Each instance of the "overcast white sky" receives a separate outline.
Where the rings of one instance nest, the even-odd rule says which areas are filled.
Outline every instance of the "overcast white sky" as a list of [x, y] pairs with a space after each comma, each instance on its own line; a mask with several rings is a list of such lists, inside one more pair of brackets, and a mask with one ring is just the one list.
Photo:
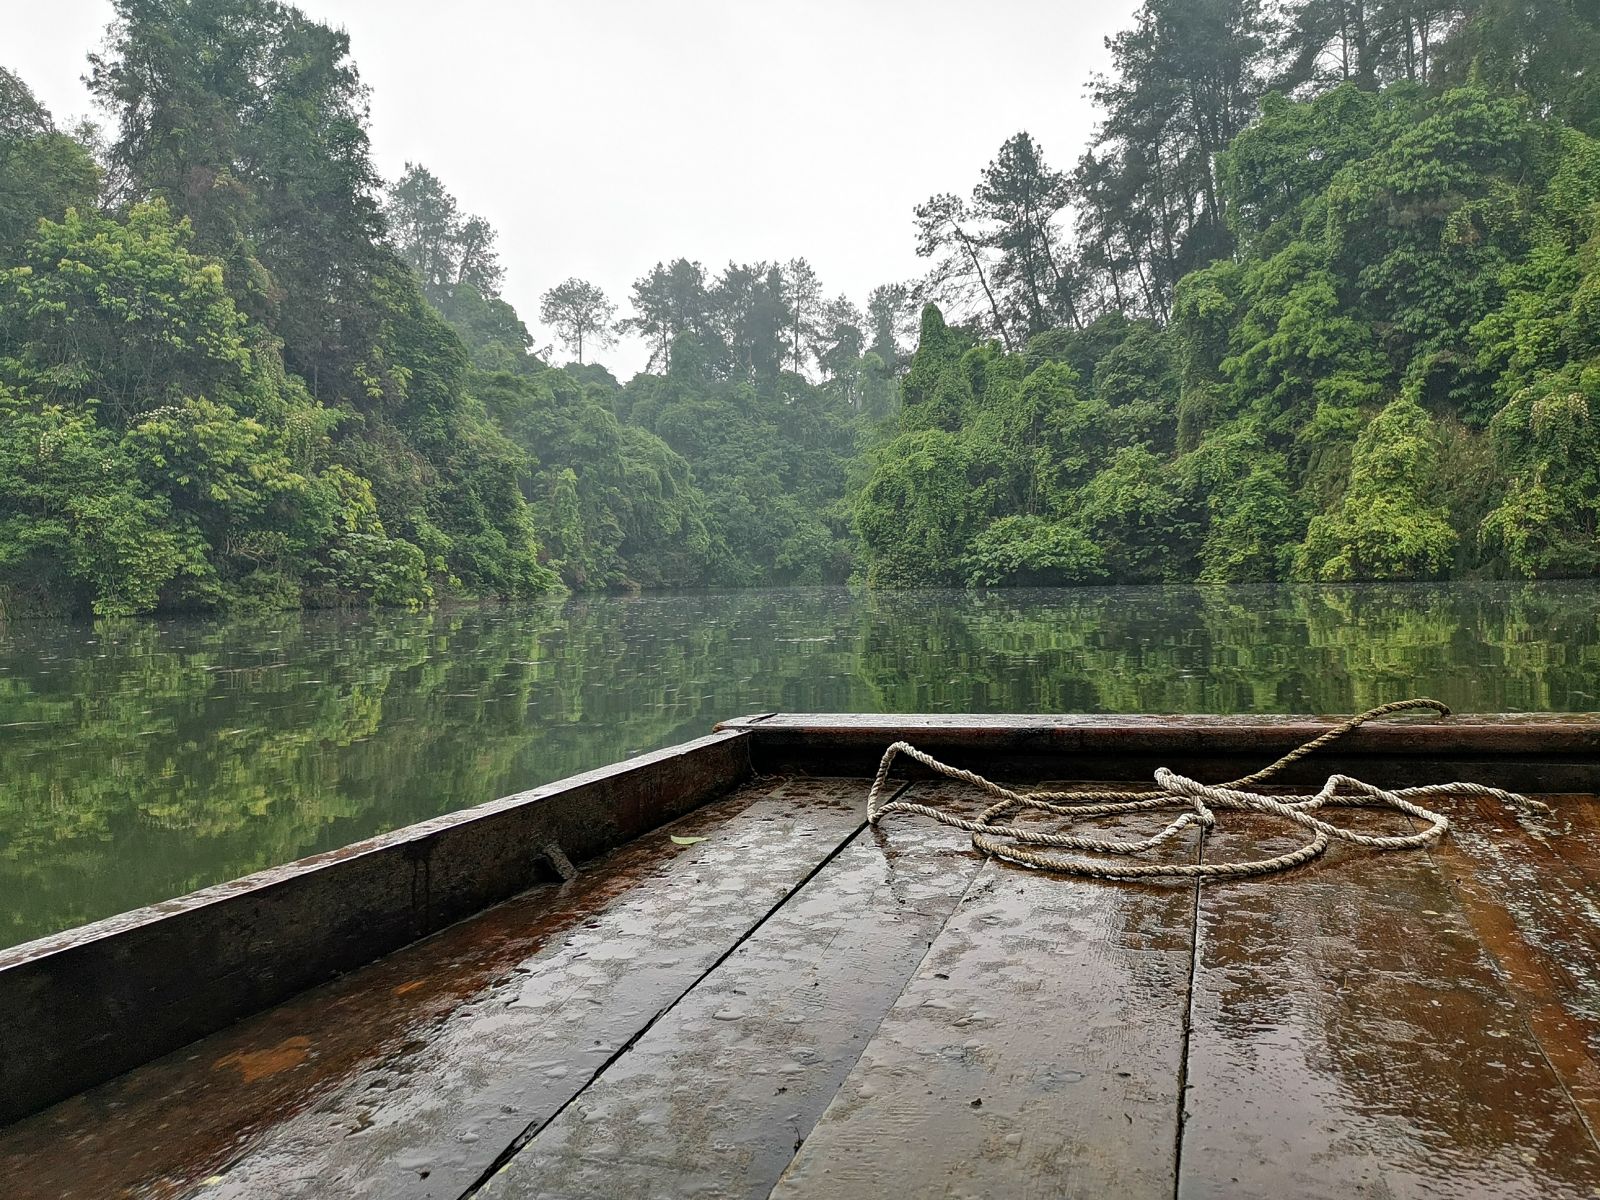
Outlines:
[[[657, 261], [687, 255], [714, 271], [729, 262], [808, 256], [829, 291], [862, 302], [871, 287], [918, 274], [910, 209], [935, 191], [967, 192], [1005, 137], [1026, 128], [1060, 168], [1074, 163], [1095, 123], [1083, 91], [1091, 73], [1106, 67], [1105, 37], [1128, 25], [1138, 0], [795, 0], [298, 0], [307, 13], [351, 32], [353, 57], [372, 90], [372, 141], [377, 167], [390, 179], [415, 160], [439, 174], [466, 211], [482, 214], [498, 229], [508, 298], [535, 327], [539, 294], [571, 274], [594, 280], [626, 311], [631, 283]], [[93, 112], [80, 77], [112, 14], [110, 0], [0, 0], [0, 61], [19, 73], [62, 123]], [[643, 347], [624, 344], [602, 356], [623, 379], [644, 364]]]

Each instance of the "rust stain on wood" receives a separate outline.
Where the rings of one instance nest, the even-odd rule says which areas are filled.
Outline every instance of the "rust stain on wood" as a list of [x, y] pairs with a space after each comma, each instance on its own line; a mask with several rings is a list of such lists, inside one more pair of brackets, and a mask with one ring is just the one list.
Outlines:
[[722, 733], [574, 777], [57, 935], [0, 952], [0, 1081], [0, 1121], [16, 1119], [293, 996], [528, 888], [549, 869], [542, 842], [557, 839], [571, 856], [593, 856], [723, 794], [750, 775], [746, 734]]
[[[292, 1129], [295, 1119], [346, 1089], [372, 1107], [421, 1083], [413, 1064], [466, 1020], [495, 1028], [507, 1020], [505, 1005], [492, 1002], [497, 992], [526, 978], [516, 968], [580, 935], [591, 941], [609, 911], [624, 913], [640, 887], [660, 893], [681, 868], [712, 855], [721, 833], [773, 789], [763, 784], [709, 805], [672, 826], [674, 831], [710, 839], [691, 848], [676, 848], [665, 835], [639, 840], [608, 857], [565, 889], [543, 886], [389, 957], [0, 1131], [0, 1175], [14, 1200], [177, 1196], [227, 1166], [272, 1129]], [[216, 1070], [218, 1061], [248, 1062], [265, 1047], [285, 1046], [300, 1037], [308, 1041], [301, 1068], [246, 1077], [237, 1069]], [[447, 1064], [455, 1076], [473, 1079], [486, 1069], [520, 1075], [527, 1068], [515, 1055], [487, 1065], [466, 1055]], [[326, 1122], [335, 1138], [360, 1128], [364, 1109], [353, 1103]], [[734, 840], [724, 852], [749, 857]], [[803, 819], [804, 801], [786, 802]], [[857, 818], [848, 816], [843, 833], [854, 830]]]
[[[553, 899], [566, 920], [560, 934], [532, 946], [501, 974], [425, 1025], [414, 1022], [410, 1045], [362, 1064], [305, 1110], [283, 1121], [228, 1165], [207, 1196], [253, 1200], [261, 1196], [422, 1198], [460, 1195], [525, 1135], [567, 1104], [616, 1053], [630, 1044], [862, 825], [864, 805], [853, 783], [764, 786], [739, 812], [723, 821], [675, 827], [669, 832], [707, 838], [684, 848], [662, 830], [630, 845], [628, 866], [608, 860], [561, 887]], [[594, 894], [594, 878], [610, 881]]]
[[312, 1039], [305, 1035], [296, 1035], [285, 1039], [270, 1048], [259, 1050], [237, 1050], [216, 1059], [214, 1069], [235, 1071], [243, 1083], [250, 1084], [272, 1075], [301, 1066], [307, 1062], [312, 1046]]
[[[1336, 846], [1326, 861], [1263, 884], [1203, 885], [1179, 1197], [1247, 1198], [1436, 1195], [1493, 1199], [1591, 1197], [1600, 1173], [1600, 1152], [1520, 1015], [1477, 936], [1429, 856], [1367, 853]], [[1277, 825], [1255, 817], [1232, 821], [1206, 843], [1205, 858], [1234, 858], [1293, 842]], [[1380, 833], [1404, 830], [1403, 817], [1353, 811], [1338, 818]]]
[[1547, 1059], [1565, 1084], [1593, 1136], [1600, 1133], [1600, 801], [1593, 796], [1542, 796], [1553, 808], [1549, 816], [1518, 816], [1487, 802], [1456, 806], [1452, 835], [1433, 852], [1471, 926], [1502, 970], [1508, 990], [1522, 1009]]

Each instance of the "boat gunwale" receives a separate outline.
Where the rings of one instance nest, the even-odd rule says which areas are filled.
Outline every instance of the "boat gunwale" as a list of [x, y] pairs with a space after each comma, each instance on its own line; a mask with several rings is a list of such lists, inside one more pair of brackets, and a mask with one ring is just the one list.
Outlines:
[[[1286, 714], [934, 714], [776, 713], [740, 717], [718, 723], [716, 730], [752, 732], [760, 744], [778, 745], [825, 738], [852, 745], [926, 734], [941, 743], [998, 748], [1023, 744], [1064, 749], [1091, 748], [1188, 749], [1200, 738], [1211, 751], [1242, 752], [1299, 745], [1339, 724], [1344, 717]], [[1405, 717], [1371, 721], [1347, 733], [1338, 744], [1340, 752], [1377, 753], [1424, 749], [1453, 753], [1600, 754], [1600, 716], [1600, 712], [1464, 714], [1424, 719]]]
[[641, 755], [0, 951], [0, 1121], [7, 1124], [429, 935], [561, 873], [551, 847], [568, 863], [594, 857], [731, 791], [751, 775], [747, 733], [720, 730], [698, 739]]
[[0, 972], [96, 940], [121, 935], [133, 928], [176, 916], [195, 909], [238, 899], [241, 895], [284, 886], [300, 876], [322, 871], [366, 856], [413, 848], [431, 838], [570, 791], [608, 781], [706, 747], [737, 739], [741, 731], [732, 729], [640, 755], [378, 834], [334, 849], [310, 855], [174, 897], [0, 950]]

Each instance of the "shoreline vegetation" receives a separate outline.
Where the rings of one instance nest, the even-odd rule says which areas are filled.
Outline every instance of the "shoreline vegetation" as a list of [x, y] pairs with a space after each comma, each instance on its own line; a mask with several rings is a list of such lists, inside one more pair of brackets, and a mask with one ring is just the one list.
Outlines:
[[[1600, 568], [1600, 42], [1600, 17], [1572, 0], [1146, 0], [1089, 90], [1102, 122], [1072, 170], [1056, 170], [1026, 132], [1007, 139], [968, 195], [937, 193], [913, 212], [924, 278], [877, 287], [862, 305], [827, 293], [808, 262], [656, 263], [620, 307], [581, 278], [546, 291], [539, 315], [574, 360], [559, 367], [503, 297], [494, 231], [420, 164], [386, 184], [369, 158], [367, 98], [345, 36], [274, 0], [115, 0], [117, 18], [87, 75], [108, 126], [60, 130], [18, 76], [0, 66], [0, 613], [132, 614], [437, 603], [579, 591], [863, 582], [869, 587], [1593, 577]], [[650, 346], [649, 367], [623, 384], [593, 360], [622, 331]]]

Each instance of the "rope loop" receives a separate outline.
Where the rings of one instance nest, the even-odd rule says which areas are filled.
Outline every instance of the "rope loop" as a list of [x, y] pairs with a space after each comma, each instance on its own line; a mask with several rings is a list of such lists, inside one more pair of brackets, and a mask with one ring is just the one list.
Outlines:
[[[974, 773], [945, 764], [904, 741], [896, 741], [886, 750], [867, 796], [868, 821], [875, 826], [890, 813], [910, 813], [968, 832], [977, 851], [1027, 867], [1074, 876], [1110, 879], [1188, 878], [1231, 879], [1261, 876], [1287, 870], [1319, 858], [1336, 839], [1375, 850], [1421, 849], [1437, 843], [1449, 830], [1449, 818], [1416, 802], [1423, 798], [1472, 797], [1493, 799], [1525, 810], [1548, 811], [1547, 806], [1520, 795], [1474, 783], [1456, 782], [1387, 791], [1346, 775], [1332, 774], [1317, 792], [1303, 795], [1270, 795], [1248, 790], [1367, 722], [1402, 712], [1426, 709], [1448, 717], [1451, 709], [1437, 700], [1418, 698], [1376, 706], [1335, 726], [1255, 772], [1224, 784], [1207, 785], [1161, 766], [1155, 773], [1156, 790], [1014, 791]], [[1255, 811], [1279, 818], [1310, 832], [1310, 840], [1293, 850], [1260, 860], [1223, 863], [1175, 863], [1115, 861], [1152, 851], [1190, 827], [1215, 828], [1218, 810]], [[892, 764], [902, 755], [943, 776], [971, 786], [995, 800], [973, 820], [941, 807], [904, 800], [886, 800]], [[1316, 814], [1326, 806], [1389, 808], [1425, 823], [1425, 828], [1399, 836], [1365, 834], [1330, 823]], [[1167, 824], [1148, 837], [1123, 840], [1067, 832], [1072, 823], [1085, 818], [1178, 810]], [[1056, 818], [1059, 827], [1019, 825], [1007, 819], [1024, 810]], [[1086, 854], [1106, 855], [1108, 859], [1084, 858]]]

